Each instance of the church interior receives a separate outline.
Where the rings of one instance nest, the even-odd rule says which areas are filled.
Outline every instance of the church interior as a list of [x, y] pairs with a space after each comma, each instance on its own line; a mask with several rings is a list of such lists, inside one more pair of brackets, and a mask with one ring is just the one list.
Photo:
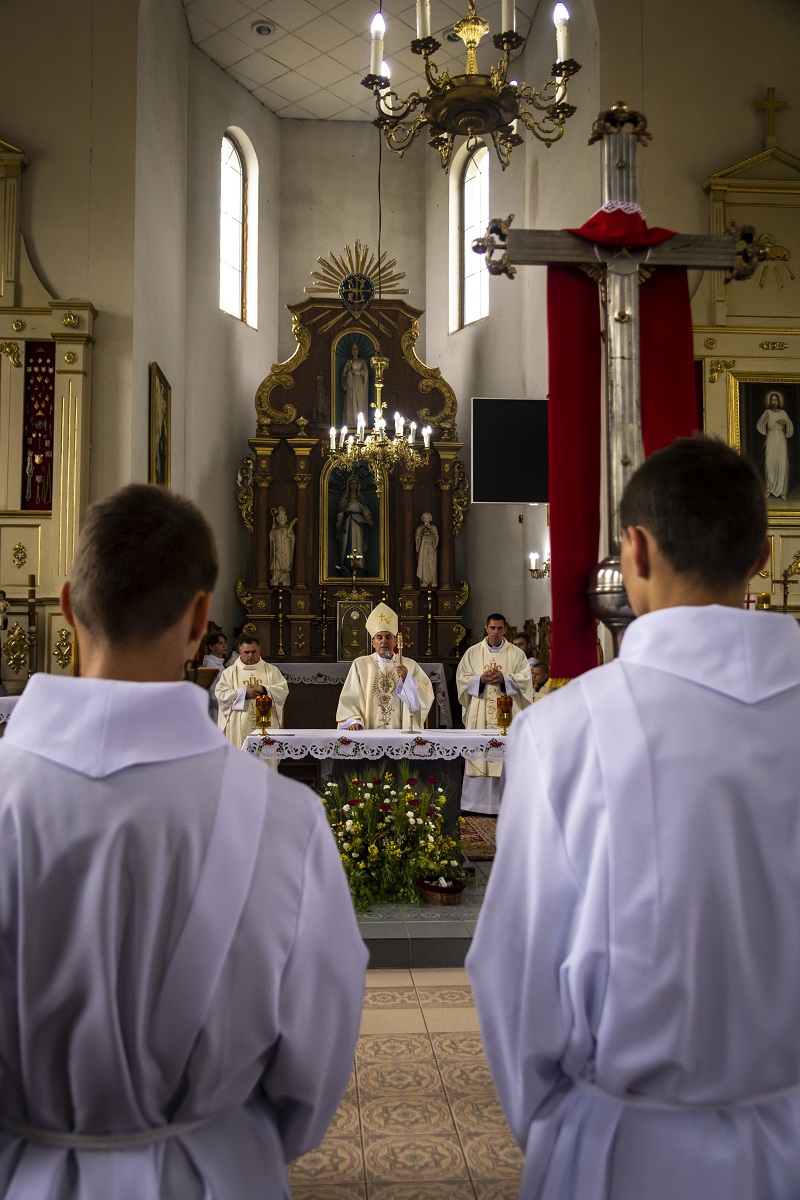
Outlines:
[[[376, 97], [360, 82], [371, 70], [370, 0], [3, 0], [4, 67], [0, 84], [0, 255], [0, 582], [8, 607], [0, 637], [0, 693], [19, 694], [32, 670], [68, 675], [75, 669], [71, 637], [58, 600], [86, 506], [129, 482], [159, 482], [197, 502], [215, 530], [221, 568], [211, 616], [229, 634], [243, 627], [260, 638], [264, 657], [301, 682], [310, 665], [324, 686], [294, 692], [286, 725], [330, 727], [343, 664], [369, 649], [365, 617], [381, 601], [395, 607], [407, 652], [441, 672], [434, 724], [459, 723], [451, 680], [463, 651], [482, 637], [487, 613], [501, 612], [547, 656], [551, 607], [550, 518], [546, 486], [499, 504], [472, 490], [480, 473], [504, 477], [521, 435], [510, 403], [548, 400], [547, 270], [535, 265], [492, 277], [468, 247], [491, 219], [512, 217], [515, 231], [579, 228], [601, 205], [601, 153], [588, 139], [597, 114], [619, 100], [645, 115], [652, 139], [638, 154], [638, 202], [648, 223], [692, 235], [724, 233], [729, 222], [753, 225], [766, 255], [750, 280], [725, 284], [722, 271], [689, 269], [697, 407], [705, 428], [764, 465], [763, 424], [773, 391], [796, 426], [800, 419], [800, 91], [796, 64], [800, 17], [796, 0], [735, 0], [725, 7], [672, 0], [571, 0], [568, 55], [581, 65], [567, 85], [572, 113], [551, 145], [522, 125], [505, 164], [494, 145], [456, 137], [448, 170], [424, 131], [399, 155], [375, 123]], [[354, 1078], [323, 1152], [293, 1169], [296, 1196], [500, 1200], [516, 1194], [521, 1164], [491, 1093], [465, 975], [450, 964], [427, 975], [412, 965], [371, 975]], [[426, 1126], [405, 1131], [427, 1154], [431, 1180], [422, 1191], [416, 1161], [386, 1147], [386, 1129], [367, 1127], [379, 1095], [357, 1091], [401, 1036], [420, 1057], [406, 1102], [433, 1086]], [[800, 433], [790, 445], [788, 474], [768, 498], [771, 558], [747, 601], [800, 614]], [[369, 364], [360, 397], [382, 402], [387, 422], [414, 443], [378, 471], [346, 448], [353, 363]], [[539, 89], [551, 78], [557, 44], [550, 4], [517, 0], [509, 73]], [[384, 56], [401, 97], [426, 86], [421, 55], [410, 52], [418, 3], [384, 0]], [[465, 68], [454, 26], [467, 15], [461, 0], [429, 0], [430, 32], [443, 46], [432, 57], [452, 74]], [[491, 458], [473, 431], [477, 400], [493, 430]], [[496, 34], [510, 0], [475, 4]], [[369, 537], [347, 541], [348, 503], [362, 513]], [[488, 36], [478, 55], [482, 72], [501, 54]], [[600, 629], [598, 653], [611, 656], [611, 639]], [[666, 331], [662, 373], [671, 372]]]

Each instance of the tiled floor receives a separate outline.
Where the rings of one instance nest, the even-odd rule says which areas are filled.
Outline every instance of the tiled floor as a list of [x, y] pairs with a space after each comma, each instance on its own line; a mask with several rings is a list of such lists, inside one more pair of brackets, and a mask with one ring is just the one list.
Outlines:
[[370, 970], [353, 1073], [348, 1089], [322, 1145], [289, 1167], [294, 1200], [517, 1200], [522, 1158], [503, 1118], [484, 1058], [471, 991], [463, 968], [443, 969]]

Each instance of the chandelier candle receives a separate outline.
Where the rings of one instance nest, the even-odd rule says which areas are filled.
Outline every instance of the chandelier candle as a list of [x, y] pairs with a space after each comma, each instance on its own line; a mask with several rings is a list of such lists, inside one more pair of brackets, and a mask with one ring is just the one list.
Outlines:
[[557, 61], [560, 62], [566, 61], [569, 57], [568, 40], [568, 27], [569, 13], [567, 7], [562, 3], [557, 3], [554, 9], [553, 18], [556, 30], [557, 44]]
[[380, 13], [376, 13], [371, 23], [371, 37], [370, 74], [377, 77], [380, 76], [380, 70], [383, 57], [383, 41], [385, 30], [385, 21]]

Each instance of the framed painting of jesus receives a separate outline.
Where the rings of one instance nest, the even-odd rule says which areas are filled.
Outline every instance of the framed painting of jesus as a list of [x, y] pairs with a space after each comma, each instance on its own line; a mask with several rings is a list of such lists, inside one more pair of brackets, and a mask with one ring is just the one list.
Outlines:
[[756, 373], [730, 372], [728, 376], [728, 439], [730, 444], [753, 461], [764, 483], [770, 524], [794, 524], [800, 520], [800, 374], [777, 375]]

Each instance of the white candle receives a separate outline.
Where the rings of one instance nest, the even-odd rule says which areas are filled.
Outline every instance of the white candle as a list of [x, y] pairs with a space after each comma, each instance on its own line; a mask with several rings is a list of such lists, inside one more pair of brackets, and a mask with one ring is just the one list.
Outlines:
[[402, 436], [403, 432], [404, 421], [399, 412], [395, 412], [394, 416], [395, 428], [395, 436], [397, 437]]
[[416, 422], [411, 421], [409, 427], [410, 430], [408, 438], [409, 445], [413, 445], [415, 439], [416, 427], [417, 429]]
[[383, 55], [383, 39], [385, 31], [385, 21], [380, 13], [376, 13], [371, 24], [371, 32], [372, 40], [371, 45], [370, 68], [370, 74], [377, 76], [380, 74], [380, 66]]
[[[391, 70], [389, 65], [387, 61], [383, 59], [380, 65], [380, 74], [383, 78], [390, 79], [391, 75]], [[383, 92], [387, 89], [382, 89]]]
[[557, 61], [564, 61], [569, 58], [568, 33], [568, 28], [569, 12], [565, 4], [561, 3], [557, 3], [554, 9], [553, 18], [556, 29], [557, 39]]
[[363, 441], [364, 437], [365, 423], [363, 413], [359, 412], [357, 422], [357, 433], [359, 441]]
[[346, 425], [342, 427], [340, 436], [339, 449], [341, 449], [344, 447], [345, 441], [347, 434], [347, 427]]
[[336, 447], [336, 431], [335, 427], [330, 427], [330, 449], [333, 451]]
[[347, 437], [347, 446], [348, 454], [352, 453], [354, 439], [352, 434]]
[[530, 564], [531, 570], [535, 568], [539, 557], [537, 553], [530, 553]]
[[416, 20], [417, 38], [422, 39], [430, 36], [430, 0], [416, 0]]
[[502, 0], [501, 13], [501, 33], [515, 31], [515, 7], [514, 0]]
[[425, 449], [429, 449], [430, 445], [430, 441], [432, 430], [430, 426], [426, 426], [423, 430], [423, 436]]

